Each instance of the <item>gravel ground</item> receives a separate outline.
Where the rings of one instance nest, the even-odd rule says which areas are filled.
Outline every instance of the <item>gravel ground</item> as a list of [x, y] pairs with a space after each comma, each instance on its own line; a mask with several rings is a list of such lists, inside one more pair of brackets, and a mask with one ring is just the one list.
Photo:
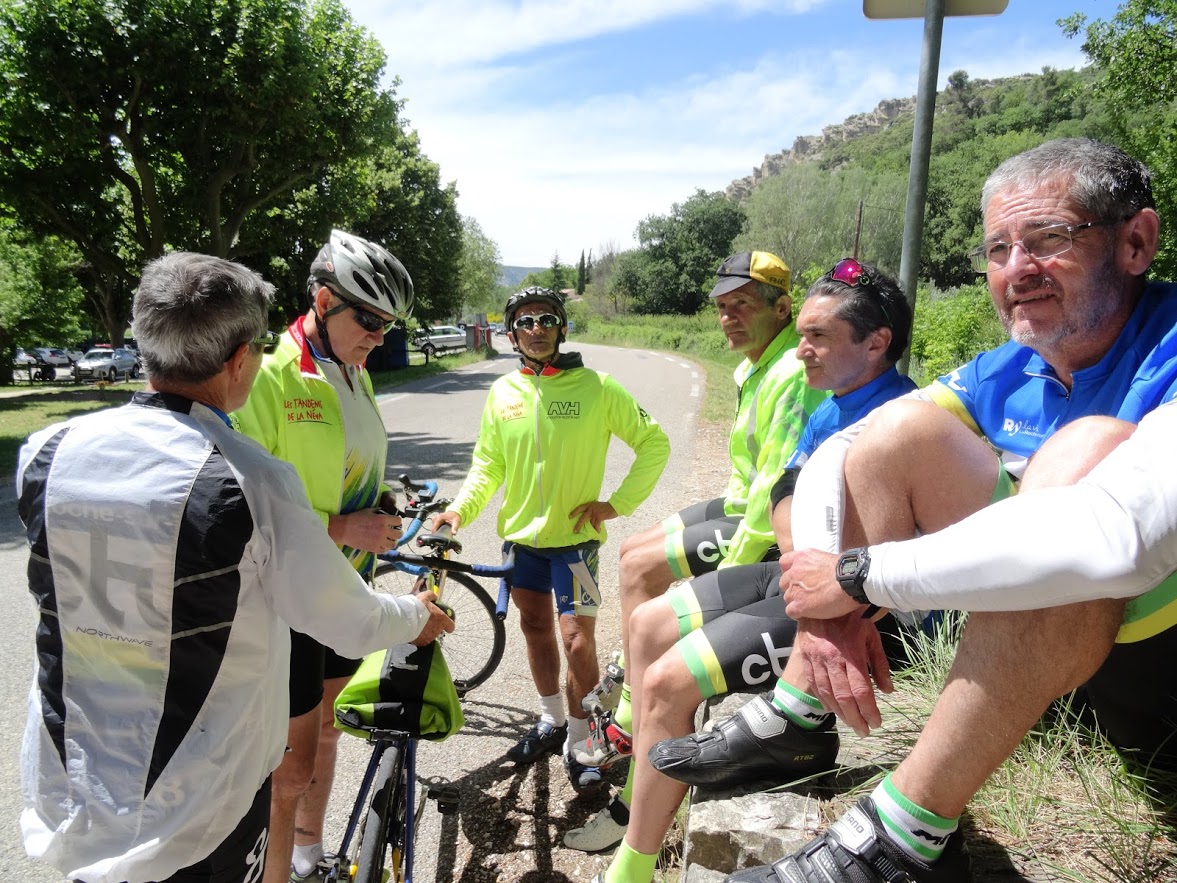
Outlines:
[[[469, 855], [438, 856], [437, 882], [450, 879], [467, 883], [587, 883], [607, 866], [611, 854], [590, 855], [563, 847], [564, 832], [582, 825], [607, 803], [609, 791], [621, 788], [625, 775], [624, 764], [609, 773], [613, 788], [590, 797], [578, 797], [571, 788], [557, 756], [528, 768], [516, 768], [506, 762], [478, 775], [479, 793], [463, 797], [476, 803], [472, 811], [462, 810], [463, 825], [478, 825], [482, 830], [464, 832], [471, 845]], [[717, 496], [725, 486], [730, 467], [727, 455], [727, 428], [720, 425], [699, 423], [691, 485], [682, 489], [683, 505]], [[598, 622], [598, 643], [603, 663], [612, 649], [620, 646], [619, 622], [613, 619]], [[455, 839], [443, 836], [442, 843]]]

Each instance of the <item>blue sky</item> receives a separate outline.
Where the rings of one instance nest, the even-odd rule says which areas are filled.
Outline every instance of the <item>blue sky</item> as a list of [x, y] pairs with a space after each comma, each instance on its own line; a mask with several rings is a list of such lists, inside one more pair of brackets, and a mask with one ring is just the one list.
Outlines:
[[[636, 223], [689, 198], [698, 189], [721, 190], [762, 163], [765, 155], [790, 148], [797, 136], [819, 134], [824, 126], [873, 109], [883, 99], [915, 95], [923, 33], [923, 20], [869, 21], [859, 0], [428, 0], [424, 2], [345, 0], [356, 20], [380, 38], [388, 57], [388, 73], [398, 76], [408, 124], [419, 132], [424, 152], [441, 166], [443, 181], [457, 181], [461, 214], [475, 218], [509, 265], [546, 266], [557, 251], [565, 263], [575, 263], [582, 251], [633, 248]], [[963, 68], [975, 79], [1082, 66], [1081, 40], [1065, 40], [1055, 21], [1076, 11], [1105, 20], [1116, 13], [1116, 0], [1011, 0], [1001, 16], [946, 18], [939, 71], [941, 86], [952, 71]]]

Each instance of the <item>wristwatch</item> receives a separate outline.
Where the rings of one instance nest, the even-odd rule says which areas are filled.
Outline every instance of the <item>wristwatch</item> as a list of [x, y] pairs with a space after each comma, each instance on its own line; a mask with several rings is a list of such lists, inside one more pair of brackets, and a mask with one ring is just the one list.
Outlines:
[[847, 595], [860, 604], [871, 604], [863, 588], [870, 564], [870, 558], [867, 548], [862, 547], [848, 550], [838, 558], [836, 566], [836, 578]]

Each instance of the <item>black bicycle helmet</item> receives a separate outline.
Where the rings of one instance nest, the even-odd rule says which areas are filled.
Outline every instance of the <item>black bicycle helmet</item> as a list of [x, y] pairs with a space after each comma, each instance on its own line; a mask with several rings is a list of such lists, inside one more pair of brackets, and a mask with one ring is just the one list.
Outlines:
[[327, 285], [343, 299], [375, 308], [401, 321], [407, 320], [411, 315], [414, 303], [414, 288], [410, 276], [400, 261], [380, 245], [340, 230], [333, 230], [327, 243], [312, 262], [308, 284], [313, 297], [316, 284]]
[[532, 286], [514, 294], [509, 297], [504, 308], [504, 324], [508, 332], [514, 332], [513, 326], [515, 315], [520, 308], [529, 304], [540, 303], [551, 307], [560, 320], [561, 324], [558, 341], [562, 343], [566, 340], [567, 318], [563, 296], [557, 292], [537, 286]]

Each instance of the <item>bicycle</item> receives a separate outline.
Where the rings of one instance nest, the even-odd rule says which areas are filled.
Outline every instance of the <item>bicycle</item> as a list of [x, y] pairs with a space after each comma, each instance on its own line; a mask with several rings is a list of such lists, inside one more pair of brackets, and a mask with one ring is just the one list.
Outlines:
[[[348, 727], [365, 731], [372, 751], [338, 852], [327, 861], [327, 883], [411, 883], [417, 825], [427, 799], [437, 800], [439, 813], [448, 814], [459, 811], [459, 790], [452, 784], [438, 783], [418, 792], [416, 774], [417, 737], [405, 731], [368, 727], [338, 711], [337, 715]], [[395, 585], [408, 591], [425, 587], [438, 591], [440, 602], [453, 612], [457, 628], [441, 645], [448, 662], [451, 651], [469, 661], [463, 675], [453, 674], [459, 696], [488, 679], [501, 660], [505, 643], [504, 619], [509, 585], [510, 566], [466, 564], [449, 558], [449, 553], [461, 551], [461, 543], [450, 536], [449, 529], [417, 536], [426, 515], [444, 509], [450, 501], [436, 497], [436, 483], [413, 483], [406, 475], [399, 478], [410, 499], [405, 514], [412, 519], [399, 545], [416, 538], [418, 545], [431, 547], [433, 556], [414, 556], [396, 550], [382, 554], [376, 577], [400, 574], [414, 578], [412, 587], [403, 579]], [[486, 634], [456, 647], [453, 638], [468, 628], [472, 610], [475, 623], [490, 623], [489, 652], [485, 652]], [[500, 578], [499, 602], [492, 604], [486, 589], [469, 577], [469, 573]], [[359, 836], [355, 863], [348, 859], [352, 839]], [[455, 586], [463, 587], [456, 608], [453, 603]]]
[[[400, 550], [418, 535], [426, 516], [446, 509], [453, 500], [437, 497], [436, 482], [414, 482], [404, 474], [398, 478], [409, 500], [402, 515], [410, 521], [395, 549], [380, 555], [374, 576], [374, 586], [377, 591], [392, 594], [409, 594], [424, 588], [433, 590], [459, 626], [454, 632], [439, 638], [459, 696], [484, 683], [493, 673], [501, 661], [506, 643], [504, 621], [509, 597], [509, 566], [470, 564], [449, 559], [449, 554], [462, 552], [462, 544], [446, 531], [421, 537], [417, 544], [433, 547], [433, 556], [410, 555]], [[499, 596], [494, 602], [472, 575], [499, 578]]]

